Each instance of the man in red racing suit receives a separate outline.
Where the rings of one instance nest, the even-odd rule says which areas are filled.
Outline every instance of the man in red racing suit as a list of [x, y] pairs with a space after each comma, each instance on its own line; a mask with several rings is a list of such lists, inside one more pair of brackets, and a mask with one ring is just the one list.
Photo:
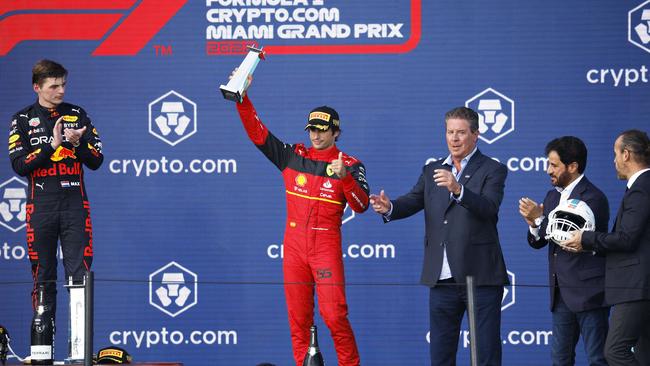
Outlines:
[[101, 141], [87, 114], [81, 107], [63, 102], [65, 90], [67, 71], [62, 65], [48, 60], [40, 60], [33, 68], [33, 85], [39, 99], [15, 114], [10, 124], [9, 145], [9, 155], [13, 169], [18, 175], [28, 177], [27, 201], [25, 206], [27, 243], [33, 278], [32, 304], [35, 308], [37, 285], [44, 285], [44, 303], [47, 317], [53, 319], [56, 313], [57, 243], [60, 239], [66, 278], [70, 276], [79, 281], [91, 266], [93, 255], [90, 210], [83, 179], [84, 172], [82, 164], [95, 171], [102, 164]]
[[341, 242], [341, 219], [346, 203], [356, 212], [363, 213], [368, 207], [368, 186], [365, 176], [365, 169], [360, 161], [338, 150], [334, 142], [340, 131], [338, 114], [331, 108], [325, 106], [314, 109], [310, 114], [307, 127], [313, 147], [307, 148], [304, 144], [286, 145], [269, 132], [259, 118], [250, 100], [246, 97], [236, 105], [243, 124], [250, 139], [282, 173], [286, 189], [287, 217], [285, 229], [283, 267], [287, 308], [296, 365], [301, 366], [309, 345], [314, 305], [314, 282], [321, 316], [332, 335], [340, 366], [359, 366], [359, 356], [353, 332], [347, 316], [348, 310], [345, 293], [345, 284]]

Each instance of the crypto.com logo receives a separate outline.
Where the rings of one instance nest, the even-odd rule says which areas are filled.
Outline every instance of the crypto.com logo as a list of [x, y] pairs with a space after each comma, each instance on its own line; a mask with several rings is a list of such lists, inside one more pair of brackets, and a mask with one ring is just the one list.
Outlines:
[[630, 11], [628, 14], [628, 41], [637, 46], [650, 53], [650, 0], [648, 0]]
[[355, 211], [350, 208], [349, 204], [345, 204], [347, 205], [345, 206], [342, 218], [342, 225], [348, 222], [354, 218], [355, 216]]
[[188, 138], [197, 131], [197, 107], [195, 102], [172, 90], [150, 103], [148, 107], [149, 111], [149, 133], [153, 135], [172, 146]]
[[516, 300], [515, 294], [516, 284], [516, 277], [514, 273], [508, 270], [507, 269], [507, 274], [511, 285], [504, 286], [504, 290], [502, 299], [501, 308], [502, 311], [511, 306], [515, 304]]
[[0, 225], [1, 225], [14, 232], [21, 230], [26, 224], [26, 191], [27, 183], [20, 179], [13, 176], [12, 178], [0, 184]]
[[180, 265], [175, 262], [171, 262], [149, 275], [149, 303], [163, 312], [173, 317], [175, 317], [198, 303], [198, 278], [196, 274]]
[[488, 88], [469, 99], [465, 102], [465, 106], [474, 110], [479, 114], [479, 138], [489, 144], [491, 144], [515, 130], [515, 104], [513, 100], [491, 88]]
[[0, 56], [7, 55], [19, 42], [33, 40], [104, 40], [94, 51], [93, 56], [136, 55], [185, 4], [188, 0], [37, 0], [24, 1], [18, 0], [5, 0], [0, 3]]

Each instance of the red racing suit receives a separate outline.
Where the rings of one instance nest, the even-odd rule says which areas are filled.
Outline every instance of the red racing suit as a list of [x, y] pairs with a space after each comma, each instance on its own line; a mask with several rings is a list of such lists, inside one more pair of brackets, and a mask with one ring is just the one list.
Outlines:
[[295, 363], [301, 366], [310, 342], [310, 327], [313, 323], [314, 310], [314, 282], [321, 316], [332, 335], [340, 366], [359, 366], [359, 356], [353, 332], [347, 316], [348, 310], [345, 292], [345, 284], [341, 242], [341, 221], [346, 202], [354, 212], [363, 213], [368, 207], [369, 189], [365, 176], [365, 168], [360, 161], [344, 153], [342, 158], [348, 174], [341, 179], [330, 170], [329, 163], [338, 158], [339, 150], [335, 145], [325, 150], [306, 148], [303, 144], [287, 145], [272, 135], [260, 120], [250, 100], [246, 97], [236, 106], [249, 138], [282, 173], [286, 190], [287, 218], [285, 227], [283, 268], [286, 299]]
[[[57, 242], [60, 238], [66, 277], [71, 276], [76, 280], [80, 280], [91, 265], [93, 256], [92, 243], [92, 226], [90, 216], [90, 208], [84, 185], [82, 164], [93, 170], [100, 168], [103, 160], [101, 141], [86, 112], [79, 106], [63, 103], [52, 109], [44, 108], [37, 102], [16, 113], [11, 121], [9, 143], [9, 154], [13, 169], [18, 175], [28, 177], [28, 187], [26, 197], [26, 225], [28, 254], [31, 262], [34, 287], [31, 304], [35, 305], [37, 285], [43, 283], [45, 287], [44, 303], [53, 317], [56, 310], [56, 288], [57, 270]], [[62, 115], [62, 128], [80, 129], [86, 127], [84, 134], [79, 141], [79, 146], [75, 147], [63, 137], [63, 143], [55, 150], [51, 147], [53, 126]]]

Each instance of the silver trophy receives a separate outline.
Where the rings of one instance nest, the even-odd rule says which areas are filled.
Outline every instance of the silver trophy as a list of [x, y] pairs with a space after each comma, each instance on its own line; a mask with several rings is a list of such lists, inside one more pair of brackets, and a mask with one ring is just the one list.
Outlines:
[[66, 364], [84, 363], [85, 350], [85, 313], [86, 308], [85, 299], [85, 289], [86, 281], [75, 281], [70, 275], [68, 282], [65, 286], [69, 290], [70, 300], [69, 338], [68, 340], [69, 356], [65, 361]]
[[260, 59], [264, 59], [264, 54], [261, 47], [259, 49], [248, 45], [249, 52], [248, 53], [227, 85], [221, 85], [220, 89], [225, 99], [231, 100], [237, 102], [241, 102], [243, 99], [243, 95], [248, 85], [248, 76], [252, 75]]

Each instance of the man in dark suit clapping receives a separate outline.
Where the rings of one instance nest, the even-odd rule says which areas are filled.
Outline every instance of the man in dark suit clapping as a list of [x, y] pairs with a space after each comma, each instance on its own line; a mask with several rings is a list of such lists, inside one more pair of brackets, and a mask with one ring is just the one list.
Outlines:
[[477, 287], [476, 301], [478, 337], [477, 346], [480, 365], [501, 365], [501, 346], [500, 327], [503, 287], [508, 281], [497, 229], [498, 213], [503, 196], [507, 170], [505, 166], [482, 154], [476, 146], [479, 134], [478, 114], [469, 108], [459, 107], [445, 113], [446, 140], [449, 151], [447, 158], [425, 165], [418, 181], [409, 193], [391, 201], [384, 192], [370, 197], [373, 209], [382, 215], [385, 222], [406, 218], [424, 209], [426, 230], [424, 246], [424, 257], [421, 284], [430, 287], [430, 343], [431, 365], [455, 365], [461, 321], [467, 306], [466, 290], [463, 286], [467, 276], [474, 276]]
[[605, 303], [605, 258], [601, 255], [595, 255], [591, 252], [574, 253], [564, 250], [552, 240], [546, 239], [546, 229], [549, 224], [549, 214], [557, 207], [572, 199], [584, 201], [594, 214], [596, 231], [607, 231], [609, 219], [609, 203], [603, 192], [590, 182], [584, 174], [587, 163], [587, 147], [578, 137], [564, 136], [550, 141], [544, 149], [549, 161], [547, 171], [555, 188], [548, 192], [542, 205], [526, 197], [519, 200], [519, 211], [529, 226], [527, 237], [529, 245], [537, 250], [548, 246], [550, 297], [550, 308], [552, 313], [553, 331], [551, 350], [552, 365], [556, 366], [575, 365], [575, 348], [580, 336], [582, 335], [586, 355], [590, 366], [607, 366], [603, 351], [608, 328], [609, 307]]
[[627, 188], [618, 211], [612, 232], [575, 232], [573, 238], [563, 243], [572, 251], [589, 250], [606, 253], [606, 301], [613, 305], [608, 334], [605, 347], [605, 356], [610, 366], [629, 365], [650, 365], [650, 141], [646, 132], [635, 130], [628, 130], [618, 136], [614, 145], [615, 163], [618, 178], [627, 180]]

